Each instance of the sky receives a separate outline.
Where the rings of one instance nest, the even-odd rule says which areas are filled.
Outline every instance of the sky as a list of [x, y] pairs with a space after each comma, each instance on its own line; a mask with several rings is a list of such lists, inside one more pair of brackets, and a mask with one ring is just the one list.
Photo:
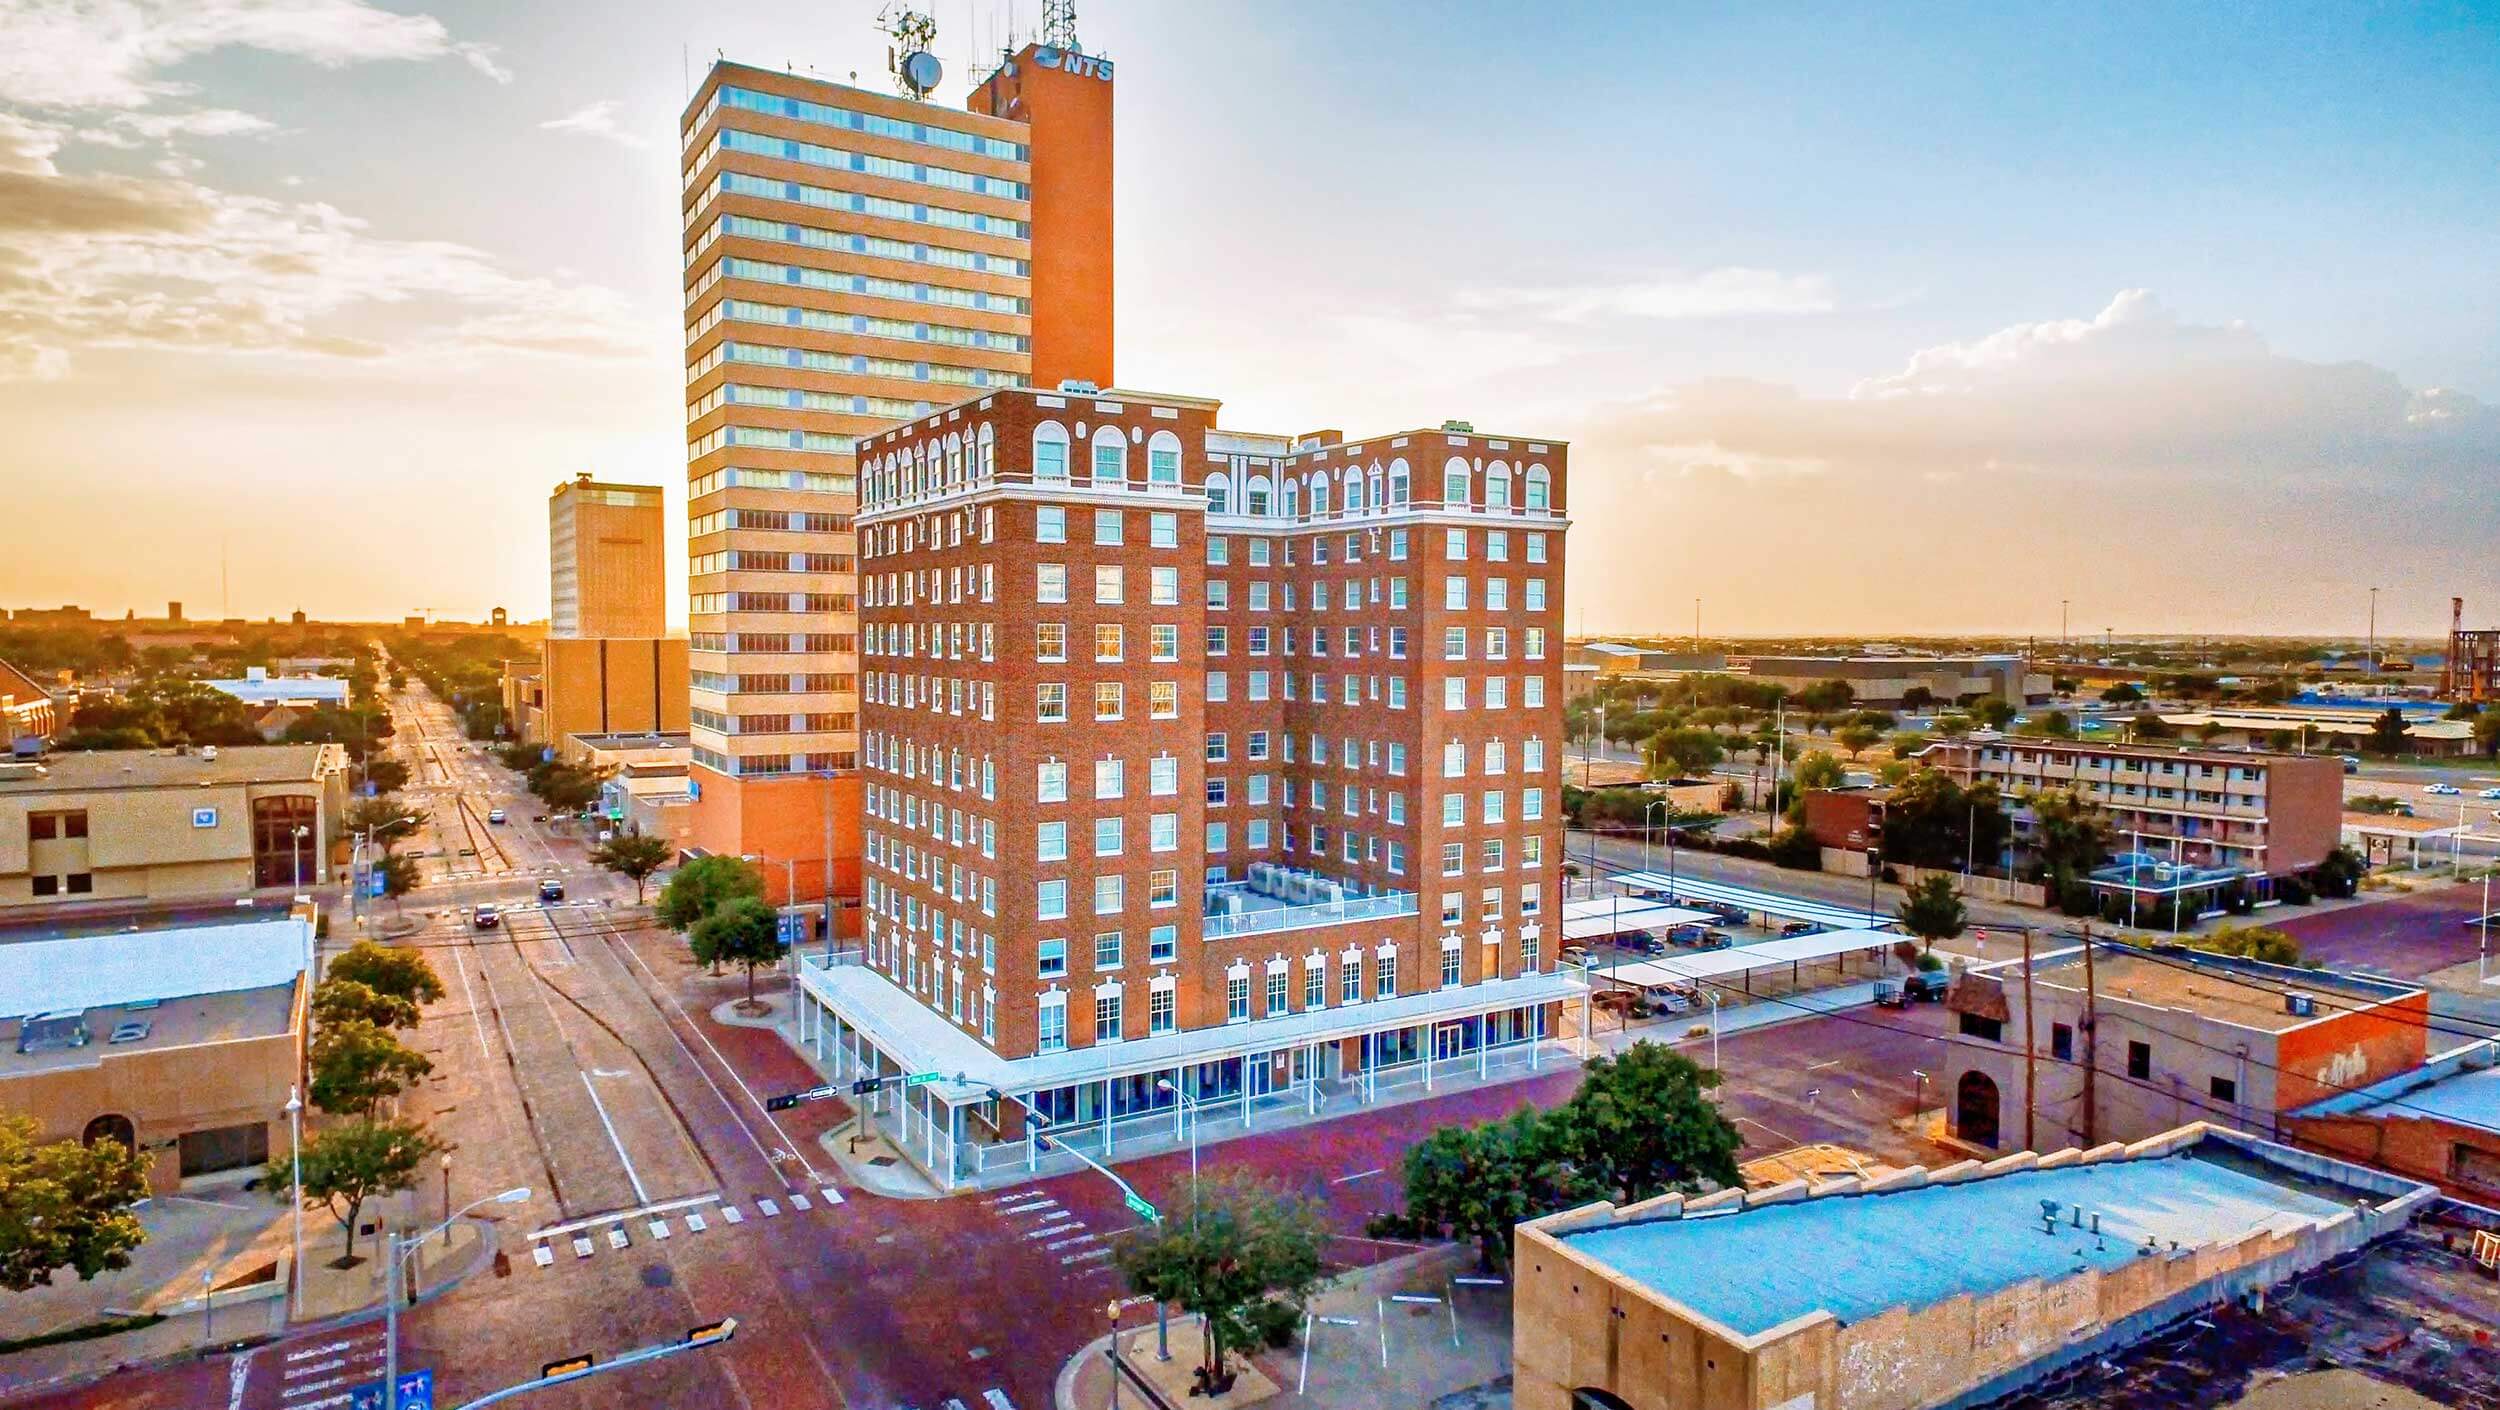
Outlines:
[[[2452, 594], [2485, 626], [2500, 615], [2500, 4], [1843, 7], [1079, 1], [1080, 36], [1117, 62], [1118, 381], [1224, 398], [1226, 425], [1373, 434], [1442, 422], [1570, 441], [1569, 625], [1595, 633], [1689, 632], [1697, 598], [1707, 634], [1943, 634], [2174, 631], [2361, 633], [2375, 586], [2382, 634], [2444, 632]], [[875, 4], [368, 3], [364, 0], [0, 0], [0, 605], [355, 618], [545, 614], [545, 495], [576, 471], [669, 487], [672, 611], [682, 615], [683, 417], [675, 116], [714, 55], [885, 86]], [[950, 104], [1040, 0], [935, 0]]]

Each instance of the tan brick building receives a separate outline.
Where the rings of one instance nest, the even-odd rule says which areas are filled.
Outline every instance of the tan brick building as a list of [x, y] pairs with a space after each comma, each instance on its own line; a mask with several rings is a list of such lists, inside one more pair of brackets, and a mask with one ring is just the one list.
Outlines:
[[0, 913], [97, 901], [159, 901], [235, 895], [258, 890], [319, 885], [336, 862], [347, 796], [348, 756], [338, 744], [296, 744], [176, 750], [74, 752], [0, 764]]
[[1115, 1149], [1123, 1121], [1170, 1122], [1191, 1103], [1316, 1105], [1325, 1092], [1430, 1078], [1438, 1065], [1533, 1061], [1553, 1004], [1577, 986], [1552, 970], [1560, 892], [1561, 595], [1566, 446], [1451, 427], [1347, 443], [1335, 432], [1293, 437], [1226, 431], [1204, 398], [1075, 389], [992, 393], [864, 441], [861, 519], [867, 919], [860, 963], [810, 967], [807, 1043], [841, 1070], [870, 1063], [967, 1075], [919, 1089], [898, 1129], [947, 1182], [1027, 1159], [1025, 1108]]
[[40, 1141], [116, 1139], [153, 1156], [152, 1188], [166, 1194], [192, 1179], [253, 1171], [288, 1147], [285, 1104], [301, 1082], [313, 922], [300, 918], [0, 944], [0, 1108], [34, 1117]]
[[2439, 1194], [2435, 1187], [2303, 1153], [2198, 1123], [2140, 1142], [1899, 1171], [1892, 1175], [1584, 1208], [1524, 1223], [1517, 1230], [1514, 1279], [1514, 1403], [1522, 1410], [1911, 1410], [1992, 1403], [2215, 1303], [2278, 1284], [2402, 1230]]
[[548, 638], [587, 638], [654, 639], [666, 636], [665, 577], [665, 535], [662, 491], [658, 486], [599, 482], [586, 473], [556, 487], [549, 500], [551, 589]]

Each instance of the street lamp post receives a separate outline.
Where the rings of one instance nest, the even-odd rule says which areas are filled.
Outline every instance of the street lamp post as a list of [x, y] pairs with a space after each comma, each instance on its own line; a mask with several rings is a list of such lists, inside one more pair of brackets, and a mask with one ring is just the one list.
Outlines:
[[301, 1317], [303, 1309], [303, 1209], [300, 1147], [302, 1138], [301, 1117], [303, 1106], [299, 1087], [291, 1086], [289, 1099], [284, 1109], [289, 1122], [291, 1178], [293, 1198], [291, 1286], [292, 1316]]
[[[1202, 1106], [1198, 1101], [1166, 1078], [1158, 1078], [1157, 1089], [1172, 1093], [1183, 1109], [1190, 1136], [1192, 1222], [1196, 1216], [1198, 1192], [1198, 1153]], [[1157, 1307], [1158, 1361], [1169, 1361], [1167, 1305], [1158, 1298]]]
[[[400, 1286], [406, 1260], [414, 1255], [436, 1231], [429, 1229], [411, 1238], [404, 1239], [385, 1228], [387, 1263], [385, 1271], [385, 1373], [383, 1379], [383, 1410], [399, 1410], [397, 1325], [401, 1296]], [[528, 1200], [532, 1194], [530, 1187], [516, 1187], [475, 1201], [445, 1219], [443, 1227], [446, 1231], [454, 1219], [486, 1204], [516, 1204]]]
[[[1650, 820], [1657, 811], [1671, 806], [1668, 800], [1656, 799], [1647, 803], [1644, 809], [1644, 849], [1643, 866], [1645, 870], [1653, 865], [1652, 859], [1655, 843], [1655, 824]], [[1670, 846], [1672, 846], [1672, 833], [1670, 828]]]
[[[1870, 931], [1877, 926], [1877, 888], [1883, 855], [1879, 847], [1869, 845], [1866, 854], [1867, 875], [1869, 883], [1867, 913]], [[1879, 980], [1888, 975], [1888, 950], [1879, 947]]]
[[305, 885], [303, 860], [304, 844], [309, 832], [309, 828], [299, 824], [292, 829], [293, 854], [292, 875], [292, 885], [300, 889]]

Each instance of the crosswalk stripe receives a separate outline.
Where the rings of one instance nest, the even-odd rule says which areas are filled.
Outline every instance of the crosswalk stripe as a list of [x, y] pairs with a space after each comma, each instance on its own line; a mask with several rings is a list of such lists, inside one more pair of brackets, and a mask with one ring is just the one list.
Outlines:
[[691, 1232], [699, 1233], [707, 1231], [708, 1226], [701, 1213], [688, 1213], [685, 1217], [686, 1225]]
[[1028, 1232], [1024, 1236], [1028, 1241], [1042, 1239], [1065, 1234], [1084, 1228], [1081, 1222], [1071, 1221], [1063, 1224], [1044, 1227]]
[[789, 1196], [793, 1209], [804, 1211], [813, 1207], [804, 1193], [794, 1193]]
[[546, 1245], [542, 1243], [534, 1246], [532, 1253], [534, 1263], [540, 1267], [550, 1266], [554, 1260], [553, 1251]]
[[820, 1188], [819, 1193], [827, 1205], [838, 1205], [845, 1202], [844, 1198], [836, 1188], [827, 1186]]
[[993, 1410], [1017, 1410], [1003, 1389], [991, 1388], [983, 1392], [984, 1402]]
[[1109, 1258], [1112, 1251], [1106, 1247], [1098, 1247], [1063, 1256], [1058, 1260], [1063, 1266], [1080, 1262]]
[[723, 1206], [721, 1211], [725, 1220], [730, 1224], [735, 1225], [744, 1222], [744, 1216], [736, 1206]]
[[671, 1236], [670, 1227], [664, 1219], [654, 1219], [649, 1222], [648, 1226], [651, 1236], [656, 1240], [664, 1240]]
[[777, 1203], [771, 1199], [765, 1198], [757, 1200], [757, 1207], [760, 1212], [767, 1217], [775, 1217], [781, 1212]]
[[587, 1236], [577, 1236], [572, 1239], [572, 1247], [578, 1259], [585, 1259], [591, 1256], [593, 1249], [592, 1241]]

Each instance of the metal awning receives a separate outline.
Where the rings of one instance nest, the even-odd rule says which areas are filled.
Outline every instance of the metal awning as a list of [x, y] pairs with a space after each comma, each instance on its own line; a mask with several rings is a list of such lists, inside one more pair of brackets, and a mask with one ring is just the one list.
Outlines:
[[1900, 938], [1887, 933], [1859, 929], [1824, 932], [1729, 949], [1651, 959], [1618, 966], [1599, 966], [1589, 971], [1591, 981], [1608, 980], [1633, 986], [1686, 985], [1750, 971], [1792, 965], [1851, 953], [1888, 948]]
[[1719, 922], [1720, 918], [1712, 913], [1629, 897], [1566, 901], [1563, 938], [1570, 943], [1632, 931], [1659, 930], [1682, 924]]
[[1880, 913], [1870, 917], [1868, 909], [1809, 900], [1754, 888], [1648, 871], [1619, 874], [1612, 879], [1619, 885], [1668, 894], [1685, 903], [1724, 904], [1759, 913], [1809, 921], [1830, 930], [1870, 928], [1890, 924], [1891, 916]]

